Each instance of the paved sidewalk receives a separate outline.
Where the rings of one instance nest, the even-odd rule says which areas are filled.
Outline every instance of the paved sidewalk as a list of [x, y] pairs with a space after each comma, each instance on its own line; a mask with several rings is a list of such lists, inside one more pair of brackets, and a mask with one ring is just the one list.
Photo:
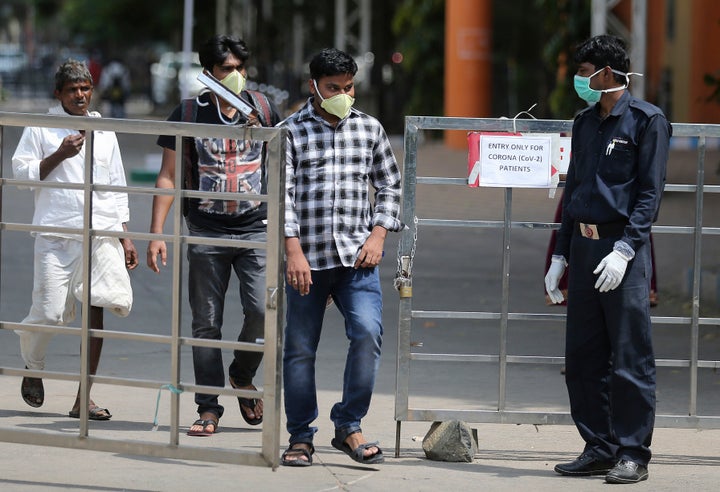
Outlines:
[[[341, 490], [354, 491], [458, 491], [471, 489], [489, 491], [577, 491], [607, 490], [603, 477], [563, 478], [552, 471], [554, 464], [573, 459], [582, 446], [573, 426], [551, 426], [476, 424], [479, 437], [479, 451], [473, 463], [449, 463], [429, 461], [424, 456], [420, 442], [429, 428], [429, 423], [403, 423], [400, 458], [394, 458], [395, 429], [392, 394], [376, 394], [370, 416], [364, 421], [364, 431], [369, 439], [379, 439], [387, 457], [385, 464], [369, 467], [358, 465], [329, 445], [332, 426], [327, 416], [337, 396], [336, 392], [320, 391], [320, 415], [313, 467], [303, 469], [280, 467], [274, 472], [269, 468], [209, 463], [17, 444], [2, 443], [3, 457], [0, 461], [0, 489], [4, 491], [90, 490], [97, 491], [185, 491], [202, 490], [317, 491]], [[707, 491], [716, 490], [720, 475], [719, 430], [656, 429], [649, 481], [633, 486], [633, 490], [672, 491], [686, 490]], [[125, 388], [96, 386], [93, 398], [116, 413], [111, 421], [90, 423], [90, 435], [113, 439], [153, 439], [161, 435], [167, 436], [167, 418], [161, 412], [159, 432], [151, 432], [156, 392]], [[3, 425], [36, 430], [57, 430], [69, 434], [77, 431], [79, 423], [64, 414], [72, 403], [74, 383], [47, 380], [48, 399], [41, 409], [31, 409], [19, 397], [19, 378], [4, 376], [0, 378], [0, 397], [4, 403], [0, 416]], [[242, 422], [237, 410], [226, 401], [226, 415], [221, 422], [221, 433], [208, 439], [181, 437], [181, 442], [214, 447], [258, 448], [260, 432]], [[183, 395], [182, 409], [192, 412], [191, 395]], [[181, 423], [190, 422], [193, 416], [183, 413]]]
[[[387, 265], [383, 264], [386, 337], [382, 364], [371, 412], [362, 424], [367, 438], [379, 440], [387, 458], [385, 465], [364, 468], [330, 446], [332, 427], [327, 414], [339, 393], [345, 344], [338, 318], [328, 319], [319, 357], [318, 379], [320, 408], [314, 465], [307, 469], [271, 469], [28, 445], [1, 443], [0, 491], [80, 490], [107, 491], [249, 490], [346, 491], [524, 490], [529, 491], [607, 490], [602, 477], [566, 478], [552, 472], [554, 464], [575, 459], [583, 444], [573, 426], [469, 424], [479, 431], [479, 451], [473, 463], [444, 463], [425, 460], [420, 443], [431, 424], [403, 422], [400, 457], [395, 459], [394, 385], [398, 299], [390, 287], [397, 236], [387, 241]], [[720, 477], [720, 430], [657, 429], [655, 433], [649, 481], [634, 486], [634, 491], [717, 490]], [[418, 305], [423, 297], [445, 302], [456, 293], [447, 284], [458, 283], [451, 267], [464, 268], [461, 287], [472, 300], [493, 298], [496, 272], [468, 268], [478, 251], [491, 251], [498, 245], [494, 234], [479, 234], [454, 241], [454, 236], [421, 232], [417, 265], [429, 266], [415, 286]], [[159, 432], [151, 432], [157, 392], [96, 384], [92, 397], [115, 415], [110, 422], [91, 422], [91, 436], [122, 440], [167, 440], [167, 393], [162, 394]], [[46, 405], [36, 410], [25, 405], [19, 395], [20, 378], [0, 375], [0, 429], [18, 429], [77, 434], [78, 421], [66, 417], [76, 392], [74, 382], [46, 381]], [[418, 190], [418, 206], [423, 217], [482, 218], [502, 216], [502, 191], [493, 190], [474, 191], [447, 187], [430, 191], [426, 187]], [[436, 409], [446, 402], [449, 408], [478, 406], [478, 388], [497, 389], [497, 376], [484, 368], [463, 379], [444, 365], [413, 380], [421, 404], [431, 397]], [[4, 235], [4, 281], [2, 319], [21, 320], [28, 306], [32, 263], [27, 261], [32, 249], [29, 236]], [[118, 322], [108, 315], [106, 327], [166, 334], [168, 313], [160, 304], [169, 275], [158, 277], [141, 267], [132, 273], [137, 305], [130, 317]], [[513, 297], [530, 309], [542, 304], [542, 267], [548, 234], [538, 236], [514, 235]], [[661, 304], [653, 315], [687, 315], [687, 297], [676, 293], [684, 283], [689, 238], [658, 237], [657, 252], [660, 269]], [[101, 374], [166, 378], [166, 352], [150, 347], [108, 341], [105, 346], [100, 370]], [[261, 432], [244, 424], [232, 399], [222, 396], [226, 409], [219, 434], [208, 439], [180, 437], [181, 443], [230, 449], [259, 448]], [[558, 370], [530, 368], [512, 381], [523, 402], [549, 403], [566, 411], [566, 393]], [[430, 144], [422, 152], [423, 175], [463, 175], [465, 153]], [[536, 328], [521, 328], [511, 341], [518, 353], [562, 354], [562, 326], [547, 326], [535, 342], [526, 336]], [[657, 399], [666, 412], [685, 408], [689, 382], [682, 368], [665, 368]], [[522, 219], [551, 221], [556, 202], [547, 198], [547, 191], [515, 192], [513, 213]], [[658, 326], [655, 335], [657, 357], [686, 357], [687, 335], [682, 327]], [[453, 339], [436, 326], [423, 325], [419, 331], [427, 349], [445, 339], [485, 351], [495, 348], [473, 329]], [[77, 341], [56, 336], [49, 353], [48, 370], [77, 370]], [[694, 199], [675, 193], [665, 197], [660, 221], [666, 224], [688, 224]], [[717, 415], [720, 404], [718, 373], [708, 369], [701, 372], [701, 415]], [[22, 367], [14, 333], [0, 333], [0, 367]], [[720, 360], [720, 337], [715, 326], [705, 326], [701, 334], [703, 359]], [[8, 189], [3, 213], [22, 215], [31, 209], [31, 197]], [[128, 172], [156, 148], [130, 144], [123, 146]], [[139, 198], [131, 203], [134, 231], [147, 231], [147, 205]], [[186, 426], [196, 418], [191, 394], [181, 395], [181, 425]], [[705, 241], [703, 263], [712, 268], [720, 257], [720, 241]], [[717, 224], [716, 200], [707, 199], [706, 225]], [[236, 293], [230, 288], [227, 319], [238, 319]], [[451, 245], [454, 251], [443, 258], [457, 262], [447, 268], [431, 265]], [[183, 380], [192, 380], [190, 363], [183, 358]], [[688, 160], [678, 153], [675, 170]], [[287, 441], [282, 423], [281, 448]], [[492, 395], [480, 402], [492, 406]], [[4, 133], [10, 147], [10, 132]]]

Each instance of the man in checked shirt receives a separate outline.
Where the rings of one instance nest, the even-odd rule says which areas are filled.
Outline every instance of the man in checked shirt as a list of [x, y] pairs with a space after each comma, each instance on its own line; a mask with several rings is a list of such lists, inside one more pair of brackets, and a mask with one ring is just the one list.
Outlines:
[[[280, 125], [288, 129], [286, 208], [285, 236], [286, 240], [287, 315], [284, 352], [284, 397], [290, 446], [282, 455], [282, 464], [288, 466], [308, 466], [312, 464], [313, 438], [317, 428], [310, 425], [318, 416], [315, 376], [315, 361], [327, 299], [331, 296], [345, 320], [345, 331], [350, 343], [344, 375], [342, 400], [333, 406], [330, 416], [336, 430], [332, 445], [363, 465], [383, 462], [383, 454], [377, 443], [367, 443], [359, 424], [368, 411], [381, 354], [382, 328], [382, 296], [378, 270], [387, 231], [401, 231], [403, 225], [398, 218], [401, 189], [400, 172], [383, 127], [376, 119], [353, 108], [356, 63], [349, 55], [336, 49], [324, 49], [310, 61], [309, 98], [306, 105]], [[374, 208], [370, 200], [368, 183], [374, 188]]]

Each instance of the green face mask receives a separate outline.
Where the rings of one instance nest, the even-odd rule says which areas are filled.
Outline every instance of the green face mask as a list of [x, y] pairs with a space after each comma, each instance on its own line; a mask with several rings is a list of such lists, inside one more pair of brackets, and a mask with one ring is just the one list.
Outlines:
[[244, 88], [246, 80], [245, 77], [236, 70], [234, 70], [220, 81], [227, 88], [234, 93], [239, 95]]
[[579, 97], [589, 103], [595, 103], [600, 100], [602, 92], [591, 88], [590, 83], [591, 78], [602, 71], [602, 68], [588, 77], [584, 77], [579, 75], [574, 75], [574, 87]]
[[626, 83], [622, 86], [615, 87], [610, 89], [600, 90], [595, 90], [590, 87], [590, 79], [599, 73], [604, 69], [599, 69], [588, 77], [584, 77], [577, 75], [574, 76], [574, 87], [579, 97], [589, 103], [595, 103], [600, 100], [602, 93], [614, 92], [626, 89], [629, 85], [629, 76], [634, 75], [643, 76], [643, 74], [630, 72], [626, 73], [613, 69], [611, 69], [613, 73], [624, 76]]
[[354, 103], [354, 98], [346, 94], [338, 94], [327, 99], [323, 98], [317, 86], [317, 81], [313, 80], [316, 90], [317, 95], [321, 100], [320, 106], [329, 113], [343, 119], [349, 114], [350, 110]]

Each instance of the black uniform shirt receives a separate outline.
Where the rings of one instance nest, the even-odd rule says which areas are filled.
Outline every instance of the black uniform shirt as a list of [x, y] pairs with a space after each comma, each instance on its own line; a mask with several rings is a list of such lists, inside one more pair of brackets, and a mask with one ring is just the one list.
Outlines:
[[562, 221], [554, 254], [569, 258], [569, 249], [571, 237], [577, 227], [577, 222], [600, 224], [624, 221], [628, 223], [621, 239], [635, 251], [648, 240], [652, 223], [656, 220], [665, 181], [669, 145], [672, 129], [661, 110], [651, 104], [634, 97], [626, 90], [605, 119], [601, 119], [599, 103], [576, 115], [572, 132], [571, 157], [563, 199]]

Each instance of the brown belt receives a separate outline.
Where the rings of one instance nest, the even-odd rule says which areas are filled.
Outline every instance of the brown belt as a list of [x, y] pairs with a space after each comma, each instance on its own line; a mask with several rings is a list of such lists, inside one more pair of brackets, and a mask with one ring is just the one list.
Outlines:
[[580, 222], [577, 222], [580, 235], [586, 238], [596, 240], [603, 239], [609, 237], [621, 237], [627, 224], [628, 223], [624, 222], [616, 222], [601, 224], [588, 224]]

